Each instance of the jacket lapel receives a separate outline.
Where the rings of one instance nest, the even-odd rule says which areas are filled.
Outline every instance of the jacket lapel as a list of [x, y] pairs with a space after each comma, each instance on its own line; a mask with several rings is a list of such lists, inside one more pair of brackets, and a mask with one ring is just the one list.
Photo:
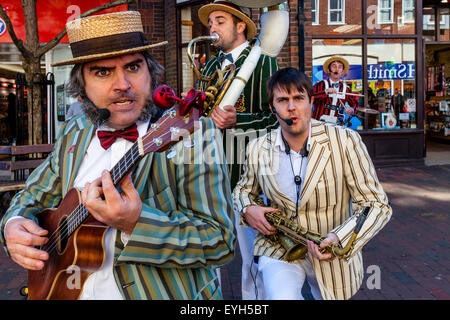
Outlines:
[[63, 194], [65, 194], [73, 185], [76, 175], [95, 131], [93, 125], [89, 125], [84, 128], [66, 136], [65, 150], [66, 156], [64, 159], [64, 162], [62, 166], [62, 172], [61, 176], [62, 178]]
[[248, 45], [240, 54], [238, 58], [234, 63], [236, 67], [236, 72], [238, 71], [243, 64], [249, 53], [251, 49], [250, 45], [249, 47]]
[[331, 152], [328, 146], [329, 140], [325, 130], [325, 126], [318, 121], [312, 119], [311, 122], [311, 142], [310, 140], [311, 148], [309, 154], [308, 164], [305, 176], [305, 180], [302, 191], [301, 198], [300, 211], [308, 201], [314, 190], [330, 157]]
[[263, 153], [263, 156], [259, 157], [259, 169], [264, 168], [262, 171], [260, 171], [264, 180], [263, 189], [263, 193], [270, 199], [281, 207], [295, 212], [295, 204], [283, 193], [279, 189], [277, 182], [275, 181], [273, 169], [275, 169], [272, 165], [274, 162], [274, 142], [276, 139], [277, 134], [277, 130], [272, 130], [270, 140], [272, 143], [267, 142], [267, 152]]

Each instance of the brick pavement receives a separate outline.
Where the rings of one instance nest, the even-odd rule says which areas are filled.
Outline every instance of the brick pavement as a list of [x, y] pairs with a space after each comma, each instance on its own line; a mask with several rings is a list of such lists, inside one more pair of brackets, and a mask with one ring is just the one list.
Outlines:
[[[351, 299], [356, 300], [383, 300], [387, 299], [404, 300], [450, 300], [450, 261], [449, 241], [450, 227], [449, 223], [450, 207], [450, 165], [377, 169], [378, 176], [389, 198], [393, 211], [393, 216], [384, 229], [363, 248], [365, 275], [360, 291]], [[240, 254], [227, 266], [222, 270], [222, 280], [225, 299], [240, 299]], [[376, 274], [380, 274], [380, 282], [376, 281]]]
[[[351, 299], [356, 300], [382, 300], [386, 299], [407, 300], [450, 300], [450, 253], [449, 249], [450, 179], [450, 165], [435, 166], [384, 168], [377, 170], [379, 178], [389, 197], [393, 210], [393, 215], [390, 221], [382, 231], [363, 248], [363, 254], [366, 273], [361, 290]], [[4, 250], [0, 250], [0, 299], [15, 300], [24, 298], [19, 293], [19, 289], [26, 284], [26, 273], [5, 256]], [[224, 298], [232, 300], [241, 299], [240, 286], [240, 255], [238, 249], [235, 259], [222, 269], [222, 279]], [[376, 276], [380, 275], [378, 283]]]

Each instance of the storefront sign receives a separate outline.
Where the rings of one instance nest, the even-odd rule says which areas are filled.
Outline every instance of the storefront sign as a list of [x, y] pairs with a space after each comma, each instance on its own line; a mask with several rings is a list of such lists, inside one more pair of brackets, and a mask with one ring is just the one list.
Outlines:
[[414, 63], [401, 63], [397, 64], [389, 63], [383, 63], [381, 64], [374, 64], [368, 65], [368, 80], [377, 80], [382, 79], [382, 80], [405, 79], [411, 80], [415, 79], [415, 67]]
[[4, 19], [3, 21], [1, 17], [0, 20], [0, 36], [4, 34], [6, 31], [6, 23], [5, 25]]
[[[415, 63], [387, 63], [372, 64], [368, 65], [367, 74], [369, 81], [380, 80], [392, 80], [396, 79], [403, 80], [415, 80]], [[350, 65], [349, 70], [342, 78], [344, 80], [353, 80], [362, 79], [362, 69], [361, 65]], [[329, 77], [323, 70], [322, 65], [313, 66], [313, 83], [324, 79], [328, 79]]]

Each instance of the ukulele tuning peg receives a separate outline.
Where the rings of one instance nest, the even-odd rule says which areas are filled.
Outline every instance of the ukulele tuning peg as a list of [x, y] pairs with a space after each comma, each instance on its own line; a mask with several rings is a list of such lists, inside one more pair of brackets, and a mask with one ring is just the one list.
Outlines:
[[168, 159], [172, 159], [174, 156], [175, 158], [176, 152], [172, 146], [169, 150], [168, 154], [167, 152], [167, 157]]

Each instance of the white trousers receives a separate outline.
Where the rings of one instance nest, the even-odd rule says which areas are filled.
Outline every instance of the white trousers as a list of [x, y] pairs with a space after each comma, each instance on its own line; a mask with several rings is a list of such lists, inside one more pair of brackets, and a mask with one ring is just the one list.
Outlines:
[[268, 257], [260, 256], [258, 263], [258, 270], [262, 275], [266, 297], [267, 300], [304, 300], [304, 298], [301, 291], [306, 279], [311, 289], [311, 292], [315, 300], [322, 300], [316, 277], [313, 269], [310, 263], [307, 259], [294, 263], [289, 263]]
[[253, 244], [257, 231], [250, 227], [245, 227], [238, 222], [240, 218], [238, 214], [235, 215], [236, 221], [236, 231], [242, 260], [241, 277], [241, 284], [242, 300], [265, 300], [265, 296], [263, 282], [261, 275], [257, 269], [257, 265], [253, 261]]

